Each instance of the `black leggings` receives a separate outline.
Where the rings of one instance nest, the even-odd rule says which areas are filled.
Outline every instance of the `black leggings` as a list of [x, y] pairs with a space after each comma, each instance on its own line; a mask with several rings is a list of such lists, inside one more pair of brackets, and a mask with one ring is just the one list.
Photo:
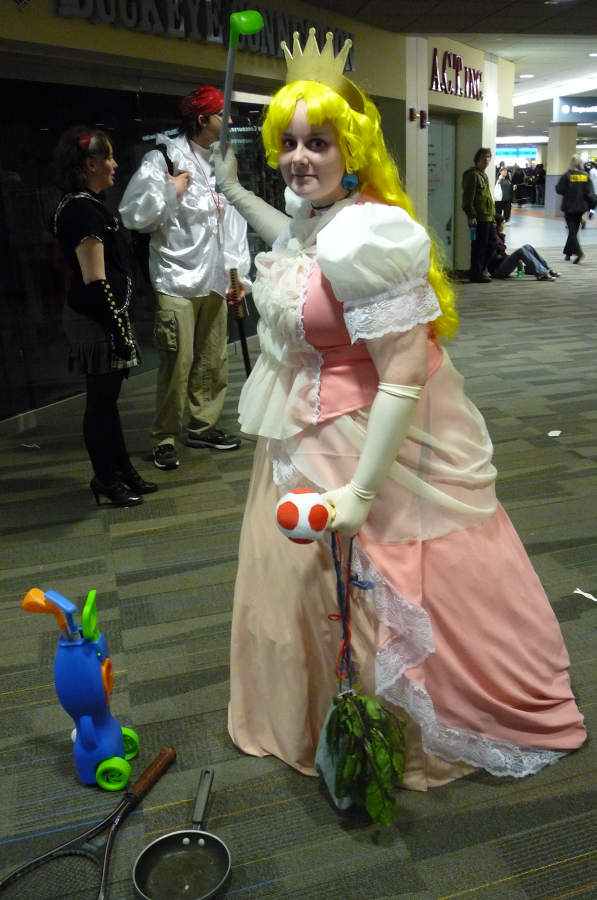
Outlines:
[[565, 219], [568, 229], [568, 235], [563, 253], [568, 256], [574, 255], [579, 256], [582, 252], [578, 238], [578, 233], [581, 223], [583, 213], [579, 212], [571, 213], [565, 213]]
[[127, 370], [115, 370], [106, 374], [86, 374], [86, 405], [83, 422], [83, 432], [85, 444], [96, 476], [103, 484], [114, 484], [117, 470], [126, 471], [131, 465], [122, 430], [117, 403], [122, 383]]

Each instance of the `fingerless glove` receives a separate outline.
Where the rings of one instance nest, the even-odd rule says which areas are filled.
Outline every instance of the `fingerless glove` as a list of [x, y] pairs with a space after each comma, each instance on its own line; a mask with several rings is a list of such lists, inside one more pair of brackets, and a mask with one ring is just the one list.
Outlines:
[[84, 285], [80, 300], [71, 299], [70, 304], [75, 311], [92, 319], [109, 330], [112, 337], [114, 350], [119, 357], [127, 361], [131, 359], [134, 346], [127, 319], [124, 313], [128, 305], [128, 296], [119, 307], [116, 301], [110, 284], [106, 279], [94, 281]]

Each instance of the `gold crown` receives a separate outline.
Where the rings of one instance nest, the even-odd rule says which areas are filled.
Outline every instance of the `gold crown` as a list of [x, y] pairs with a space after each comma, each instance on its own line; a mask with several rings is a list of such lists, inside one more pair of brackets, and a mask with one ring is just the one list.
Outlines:
[[285, 41], [280, 42], [285, 55], [287, 66], [286, 85], [298, 80], [314, 81], [326, 85], [341, 96], [355, 111], [363, 113], [364, 107], [362, 95], [351, 81], [343, 75], [346, 61], [352, 42], [349, 38], [335, 58], [333, 50], [333, 34], [328, 31], [323, 49], [320, 54], [315, 35], [315, 28], [310, 28], [304, 51], [301, 49], [299, 33], [294, 31], [293, 55], [289, 50]]

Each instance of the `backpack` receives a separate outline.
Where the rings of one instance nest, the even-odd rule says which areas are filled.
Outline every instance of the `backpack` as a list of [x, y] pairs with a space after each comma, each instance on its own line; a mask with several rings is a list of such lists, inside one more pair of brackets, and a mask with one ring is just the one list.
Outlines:
[[[149, 268], [149, 248], [151, 233], [141, 232], [134, 230], [130, 230], [133, 253], [141, 271], [144, 279], [147, 284], [151, 283]], [[165, 143], [157, 144], [155, 149], [159, 150], [163, 155], [170, 175], [174, 175], [174, 166], [167, 153], [167, 149]]]

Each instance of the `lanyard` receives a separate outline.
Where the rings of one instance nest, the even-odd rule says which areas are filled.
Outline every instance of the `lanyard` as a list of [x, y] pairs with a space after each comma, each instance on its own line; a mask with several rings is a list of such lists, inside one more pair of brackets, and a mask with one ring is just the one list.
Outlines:
[[221, 206], [219, 197], [217, 193], [213, 191], [207, 176], [199, 159], [193, 148], [191, 141], [188, 141], [190, 149], [194, 156], [201, 171], [212, 197], [215, 206], [217, 211], [218, 219], [222, 218], [221, 217], [221, 212], [220, 210]]

